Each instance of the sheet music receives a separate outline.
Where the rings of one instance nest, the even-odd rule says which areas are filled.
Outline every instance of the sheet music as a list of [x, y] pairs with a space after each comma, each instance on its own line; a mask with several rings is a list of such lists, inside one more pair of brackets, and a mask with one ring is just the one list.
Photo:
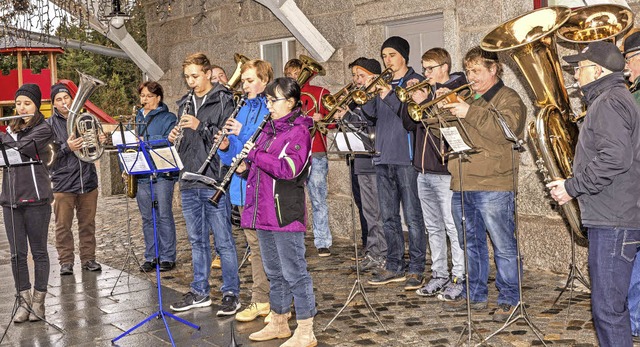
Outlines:
[[137, 151], [138, 152], [123, 152], [119, 153], [119, 157], [122, 163], [127, 174], [132, 174], [150, 171], [150, 167], [144, 156], [141, 152]]
[[[127, 145], [128, 144], [134, 144], [139, 142], [138, 138], [132, 130], [125, 130], [124, 133], [124, 139]], [[121, 133], [120, 131], [114, 131], [111, 136], [113, 145], [115, 146], [124, 144], [123, 143]]]
[[[7, 156], [10, 165], [14, 165], [22, 163], [23, 161], [18, 150], [11, 148], [7, 148], [6, 151]], [[4, 158], [0, 153], [0, 166], [5, 166], [7, 165], [4, 160]]]
[[162, 170], [177, 167], [182, 170], [184, 166], [174, 146], [166, 147], [150, 150], [150, 154], [154, 164], [158, 170]]
[[[335, 137], [336, 146], [339, 151], [367, 152], [369, 150], [365, 146], [359, 135], [353, 132], [338, 132]], [[347, 143], [347, 138], [348, 140], [348, 146]]]
[[466, 151], [471, 149], [463, 139], [457, 128], [455, 127], [444, 127], [439, 129], [454, 152], [461, 152]]

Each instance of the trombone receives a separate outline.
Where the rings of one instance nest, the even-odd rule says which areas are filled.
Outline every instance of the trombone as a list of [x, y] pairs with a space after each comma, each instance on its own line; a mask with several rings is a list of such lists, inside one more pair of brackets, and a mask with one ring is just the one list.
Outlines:
[[[414, 102], [409, 102], [407, 108], [410, 117], [417, 122], [425, 120], [435, 119], [441, 117], [444, 113], [448, 113], [448, 110], [438, 107], [438, 103], [445, 101], [448, 103], [456, 102], [459, 96], [464, 100], [466, 100], [471, 96], [473, 92], [472, 86], [474, 82], [469, 83], [461, 86], [449, 91], [446, 93], [422, 105], [419, 105]], [[457, 119], [457, 117], [448, 117], [445, 114], [443, 120], [448, 121]], [[426, 114], [425, 118], [422, 114]]]
[[412, 86], [405, 88], [398, 86], [395, 88], [395, 92], [398, 98], [401, 102], [405, 103], [410, 101], [412, 96], [415, 91], [425, 88], [427, 89], [427, 93], [431, 93], [432, 89], [429, 83], [430, 78], [426, 78], [426, 79]]

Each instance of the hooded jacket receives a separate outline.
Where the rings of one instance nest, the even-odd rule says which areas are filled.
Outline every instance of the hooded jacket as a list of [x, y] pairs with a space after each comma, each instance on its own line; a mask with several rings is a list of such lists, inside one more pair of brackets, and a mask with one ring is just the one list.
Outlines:
[[[415, 154], [413, 160], [413, 165], [419, 172], [432, 174], [449, 175], [447, 164], [448, 159], [441, 156], [441, 148], [446, 149], [446, 144], [441, 142], [440, 135], [436, 135], [431, 128], [427, 129], [422, 123], [414, 121], [408, 114], [408, 103], [403, 103], [400, 112], [404, 128], [408, 131], [413, 131], [415, 135]], [[442, 84], [436, 82], [436, 86], [431, 88], [431, 95], [422, 103], [424, 104], [434, 99], [436, 90], [442, 88], [455, 89], [467, 83], [465, 76], [461, 73], [457, 72], [451, 74], [449, 80]]]
[[[177, 117], [168, 110], [168, 106], [162, 102], [161, 102], [156, 109], [152, 110], [145, 116], [144, 113], [144, 109], [139, 109], [136, 115], [137, 133], [140, 137], [143, 137], [143, 141], [150, 141], [167, 139], [170, 132], [175, 126], [177, 122]], [[158, 177], [164, 179], [173, 179], [178, 176], [178, 172], [167, 172], [165, 173], [158, 174]], [[144, 183], [148, 183], [147, 179], [150, 177], [150, 174], [143, 174], [141, 175], [135, 175], [138, 180], [145, 180]]]
[[423, 81], [424, 77], [416, 73], [413, 68], [409, 68], [405, 76], [397, 80], [393, 80], [391, 84], [392, 89], [383, 100], [379, 95], [372, 100], [362, 106], [363, 113], [374, 120], [376, 125], [375, 148], [379, 155], [373, 158], [374, 164], [411, 165], [413, 158], [413, 151], [414, 145], [413, 132], [408, 132], [403, 126], [399, 113], [402, 104], [396, 95], [394, 90], [396, 86], [406, 87], [406, 82], [412, 79]]
[[258, 229], [271, 231], [306, 232], [306, 207], [304, 187], [309, 170], [311, 151], [311, 142], [309, 127], [313, 125], [313, 119], [299, 115], [301, 110], [297, 109], [288, 115], [279, 119], [269, 121], [265, 126], [253, 149], [248, 153], [247, 160], [249, 164], [249, 175], [247, 181], [247, 197], [241, 223], [242, 228]]
[[587, 113], [580, 131], [574, 159], [573, 176], [565, 181], [567, 193], [578, 200], [580, 206], [582, 223], [587, 227], [620, 227], [640, 229], [640, 186], [637, 181], [640, 176], [640, 109], [625, 85], [622, 73], [612, 73], [586, 85], [582, 89], [587, 108]]
[[[266, 98], [263, 93], [254, 98], [246, 100], [245, 106], [241, 107], [235, 119], [243, 125], [238, 136], [232, 134], [228, 136], [229, 142], [229, 146], [226, 151], [219, 150], [218, 153], [223, 164], [227, 166], [231, 165], [234, 157], [242, 151], [244, 145], [255, 132], [260, 124], [269, 113], [266, 103]], [[244, 206], [246, 198], [246, 179], [235, 173], [232, 177], [229, 189], [229, 193], [232, 205]]]
[[3, 166], [2, 192], [0, 194], [0, 206], [14, 208], [22, 206], [50, 204], [53, 200], [53, 193], [47, 168], [42, 164], [49, 161], [51, 155], [49, 144], [53, 142], [53, 132], [50, 125], [44, 121], [44, 116], [38, 112], [36, 116], [40, 118], [33, 127], [26, 128], [16, 134], [17, 141], [8, 133], [2, 133], [0, 137], [5, 147], [15, 147], [19, 149], [23, 163], [35, 158], [41, 162], [8, 168]]
[[55, 159], [50, 171], [51, 175], [51, 181], [53, 185], [53, 191], [57, 193], [64, 193], [83, 194], [92, 191], [98, 187], [98, 179], [95, 164], [82, 161], [67, 146], [68, 135], [67, 130], [67, 120], [56, 110], [52, 116], [46, 120], [53, 130], [54, 140], [60, 145], [55, 153]]
[[[510, 128], [518, 138], [522, 139], [526, 120], [526, 109], [519, 95], [513, 89], [506, 87], [502, 81], [498, 79], [498, 82], [482, 95], [476, 94], [470, 98], [470, 105], [466, 117], [461, 121], [468, 132], [470, 138], [476, 146], [477, 152], [469, 153], [468, 160], [464, 161], [462, 173], [463, 177], [464, 191], [513, 191], [513, 178], [514, 172], [512, 164], [512, 143], [505, 138], [500, 125], [496, 119], [496, 110], [501, 113]], [[448, 161], [448, 169], [452, 176], [451, 187], [453, 191], [460, 191], [459, 159], [456, 155]], [[515, 154], [516, 176], [519, 165], [519, 153]]]
[[[202, 164], [206, 161], [213, 144], [215, 134], [222, 128], [234, 109], [232, 93], [228, 91], [226, 87], [216, 82], [213, 87], [206, 95], [200, 107], [194, 107], [196, 117], [200, 122], [196, 130], [190, 129], [184, 129], [183, 137], [178, 152], [183, 163], [184, 167], [182, 171], [197, 173]], [[218, 181], [222, 179], [226, 171], [221, 163], [218, 155], [214, 155], [202, 174]], [[191, 189], [212, 189], [212, 187], [197, 181], [187, 181], [180, 179], [180, 190]], [[178, 100], [179, 109], [178, 114], [182, 114], [188, 94]], [[192, 105], [195, 105], [195, 96], [192, 100]]]

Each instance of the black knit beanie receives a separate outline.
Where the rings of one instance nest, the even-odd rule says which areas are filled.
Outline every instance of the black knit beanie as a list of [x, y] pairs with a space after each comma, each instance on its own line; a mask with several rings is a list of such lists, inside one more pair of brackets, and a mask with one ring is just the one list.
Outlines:
[[398, 36], [392, 36], [387, 39], [382, 45], [380, 51], [381, 51], [388, 47], [394, 49], [404, 57], [406, 65], [409, 61], [410, 46], [407, 40]]
[[50, 97], [52, 104], [54, 100], [56, 95], [61, 92], [65, 92], [66, 93], [71, 97], [71, 93], [67, 87], [65, 85], [61, 84], [55, 84], [55, 85], [51, 87], [51, 92]]
[[379, 62], [377, 60], [373, 59], [368, 59], [364, 58], [366, 59], [359, 59], [354, 62], [354, 66], [359, 66], [373, 74], [379, 75], [381, 72], [381, 66]]
[[15, 98], [22, 95], [28, 97], [35, 105], [38, 111], [40, 109], [41, 103], [41, 92], [39, 86], [35, 84], [24, 84], [17, 90], [15, 94]]

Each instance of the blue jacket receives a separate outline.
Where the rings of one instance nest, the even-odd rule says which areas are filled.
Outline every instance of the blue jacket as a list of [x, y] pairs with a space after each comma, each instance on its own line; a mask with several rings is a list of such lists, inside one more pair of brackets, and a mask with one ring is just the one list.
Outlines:
[[[169, 111], [167, 105], [161, 102], [157, 108], [151, 111], [145, 116], [144, 116], [142, 108], [137, 112], [135, 121], [138, 125], [136, 130], [140, 137], [144, 135], [143, 141], [166, 139], [171, 131], [175, 126], [177, 122], [177, 116]], [[153, 122], [149, 123], [153, 118]], [[147, 129], [147, 124], [149, 125]]]
[[413, 155], [413, 133], [406, 130], [399, 115], [401, 103], [394, 91], [396, 86], [401, 86], [406, 87], [406, 82], [412, 79], [416, 79], [420, 81], [424, 80], [424, 77], [416, 73], [413, 68], [409, 68], [408, 72], [400, 79], [392, 81], [392, 90], [383, 100], [379, 95], [361, 107], [366, 116], [375, 120], [376, 124], [375, 149], [380, 154], [372, 159], [375, 165], [383, 164], [400, 165], [412, 165]]
[[[243, 125], [238, 136], [229, 134], [228, 138], [231, 143], [226, 151], [218, 150], [218, 154], [222, 163], [227, 166], [231, 165], [234, 157], [242, 151], [244, 145], [255, 132], [260, 124], [263, 120], [265, 115], [269, 114], [266, 103], [266, 97], [262, 94], [255, 98], [247, 100], [245, 105], [241, 107], [235, 119]], [[246, 180], [238, 175], [234, 174], [231, 181], [229, 189], [230, 198], [233, 205], [244, 206], [245, 202], [246, 184]]]
[[313, 125], [313, 119], [299, 115], [301, 110], [297, 109], [288, 116], [267, 122], [253, 149], [248, 153], [249, 172], [247, 188], [247, 198], [241, 221], [241, 227], [273, 231], [306, 232], [306, 208], [304, 186], [309, 170], [309, 164], [311, 153], [311, 139], [308, 128]]

